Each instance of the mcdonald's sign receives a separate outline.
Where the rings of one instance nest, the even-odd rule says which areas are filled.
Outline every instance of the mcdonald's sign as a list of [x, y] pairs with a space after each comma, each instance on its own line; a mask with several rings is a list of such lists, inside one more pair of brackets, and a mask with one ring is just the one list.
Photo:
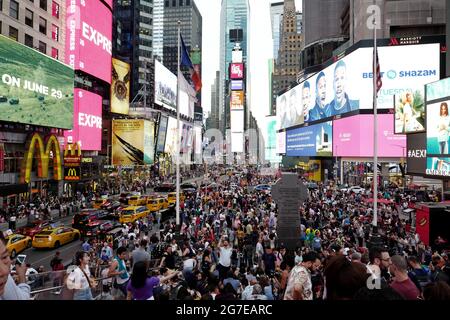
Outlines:
[[[29, 183], [32, 169], [33, 158], [37, 158], [38, 164], [37, 177], [43, 179], [47, 179], [49, 169], [50, 161], [52, 158], [53, 172], [53, 180], [62, 180], [62, 168], [60, 147], [58, 139], [55, 135], [48, 135], [44, 140], [38, 132], [31, 135], [31, 136], [26, 145], [26, 150], [22, 164], [20, 182], [23, 183]], [[35, 155], [35, 151], [39, 152]]]
[[81, 171], [80, 167], [65, 167], [64, 170], [64, 180], [69, 181], [79, 181], [81, 178]]
[[75, 143], [71, 144], [66, 144], [64, 148], [64, 167], [79, 167], [81, 162], [81, 145], [78, 143]]

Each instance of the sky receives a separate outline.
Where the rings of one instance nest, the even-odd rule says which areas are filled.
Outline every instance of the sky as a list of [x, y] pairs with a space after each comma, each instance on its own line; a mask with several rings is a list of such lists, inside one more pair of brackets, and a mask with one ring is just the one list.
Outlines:
[[[270, 11], [270, 3], [283, 1], [281, 0], [248, 0], [251, 8], [251, 14], [250, 21], [248, 25], [250, 35], [249, 48], [249, 55], [248, 59], [249, 63], [247, 77], [248, 78], [250, 73], [250, 79], [246, 85], [251, 87], [247, 92], [251, 112], [256, 119], [259, 127], [262, 131], [264, 140], [267, 141], [267, 115], [269, 114], [270, 106], [268, 66], [268, 61], [273, 58], [273, 44], [271, 28]], [[220, 26], [220, 18], [221, 0], [195, 0], [203, 19], [202, 48], [202, 103], [204, 114], [209, 114], [211, 107], [211, 85], [214, 83], [215, 73], [219, 68]], [[302, 5], [302, 0], [295, 0], [297, 11], [301, 11]]]

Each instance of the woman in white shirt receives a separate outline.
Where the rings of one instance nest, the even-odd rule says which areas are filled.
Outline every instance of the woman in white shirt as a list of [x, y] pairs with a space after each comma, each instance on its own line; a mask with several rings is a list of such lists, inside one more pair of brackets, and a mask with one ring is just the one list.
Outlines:
[[74, 290], [73, 300], [94, 300], [92, 294], [91, 289], [93, 285], [89, 268], [89, 263], [90, 259], [89, 254], [83, 251], [81, 251], [76, 253], [76, 267], [72, 269], [67, 279], [67, 286], [69, 290]]

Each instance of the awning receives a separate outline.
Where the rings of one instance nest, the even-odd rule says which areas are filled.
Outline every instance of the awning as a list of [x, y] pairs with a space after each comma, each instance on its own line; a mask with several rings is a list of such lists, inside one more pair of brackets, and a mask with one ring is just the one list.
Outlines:
[[0, 197], [6, 197], [12, 195], [16, 195], [29, 192], [29, 185], [27, 184], [8, 184], [6, 185], [0, 185]]

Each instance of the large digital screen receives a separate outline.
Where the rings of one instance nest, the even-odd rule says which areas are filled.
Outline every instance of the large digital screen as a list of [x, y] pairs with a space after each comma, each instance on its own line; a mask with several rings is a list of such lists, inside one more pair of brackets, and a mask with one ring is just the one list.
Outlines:
[[155, 60], [155, 103], [156, 103], [166, 108], [171, 110], [176, 111], [177, 95], [177, 77], [168, 69], [157, 60]]
[[426, 85], [426, 98], [427, 102], [440, 99], [445, 98], [450, 96], [450, 78], [446, 78], [436, 82], [432, 83]]
[[231, 80], [230, 87], [232, 91], [239, 91], [244, 89], [243, 80]]
[[0, 120], [28, 124], [67, 129], [73, 129], [73, 108], [74, 98], [73, 94], [74, 78], [74, 72], [70, 67], [39, 52], [3, 36], [0, 36]]
[[74, 69], [83, 71], [107, 82], [111, 83], [112, 32], [112, 11], [99, 1], [71, 0], [66, 2], [67, 6], [66, 15], [66, 49], [65, 62], [73, 67]]
[[230, 66], [230, 79], [235, 80], [239, 80], [244, 78], [244, 64], [242, 63], [231, 63]]
[[180, 123], [182, 131], [181, 132], [180, 152], [184, 154], [189, 153], [192, 151], [193, 131], [193, 126], [184, 122]]
[[286, 131], [281, 131], [283, 132], [277, 132], [276, 149], [276, 154], [281, 155], [287, 154], [286, 153]]
[[194, 127], [195, 139], [195, 148], [194, 150], [195, 154], [202, 154], [202, 129], [203, 128], [195, 126], [197, 127]]
[[332, 143], [333, 139], [332, 136], [333, 132], [332, 125], [332, 121], [290, 130], [286, 134], [286, 156], [332, 156]]
[[244, 111], [242, 110], [232, 110], [230, 115], [231, 125], [231, 132], [244, 132]]
[[244, 134], [241, 132], [232, 132], [231, 135], [231, 152], [236, 153], [240, 153], [244, 152]]
[[232, 91], [231, 94], [230, 102], [230, 106], [231, 110], [243, 110], [244, 108], [244, 91]]
[[112, 149], [112, 165], [139, 165], [152, 164], [154, 161], [154, 123], [146, 120], [130, 119], [124, 120], [113, 120]]
[[448, 100], [434, 103], [427, 103], [427, 155], [449, 155], [449, 146], [450, 124], [449, 105], [450, 107], [450, 96]]
[[161, 116], [159, 126], [157, 141], [156, 152], [160, 152], [163, 153], [164, 151], [165, 146], [166, 138], [168, 123], [168, 117], [166, 116]]
[[265, 160], [270, 162], [273, 163], [278, 163], [282, 160], [281, 159], [277, 154], [276, 150], [277, 144], [277, 137], [278, 133], [276, 131], [276, 117], [272, 116], [267, 118], [267, 141], [265, 147]]
[[[169, 117], [167, 128], [166, 142], [164, 152], [170, 154], [173, 156], [177, 155], [176, 154], [176, 149], [177, 125], [177, 121], [174, 117]], [[182, 126], [182, 122], [180, 120], [180, 127]]]
[[180, 115], [181, 114], [189, 117], [190, 113], [190, 101], [189, 96], [186, 92], [182, 91], [180, 91], [179, 106]]
[[450, 158], [446, 157], [428, 157], [427, 160], [426, 175], [433, 176], [438, 176], [449, 177], [450, 175]]
[[[290, 126], [302, 124], [302, 114], [305, 122], [315, 121], [361, 109], [373, 109], [373, 103], [373, 48], [359, 48], [341, 59], [333, 63], [284, 94], [277, 98], [277, 114], [278, 128], [282, 129]], [[409, 132], [423, 130], [424, 102], [424, 84], [439, 80], [440, 74], [440, 45], [437, 43], [416, 45], [379, 47], [378, 52], [383, 85], [378, 94], [377, 104], [379, 109], [391, 109], [397, 105], [397, 120], [405, 122], [405, 114], [407, 121], [402, 126]], [[291, 90], [295, 92], [294, 102], [290, 103]], [[401, 130], [402, 124], [398, 122], [397, 127]]]
[[[357, 115], [333, 121], [333, 156], [346, 157], [373, 157], [374, 151], [374, 115]], [[406, 157], [406, 136], [394, 134], [393, 114], [380, 114], [377, 116], [378, 128], [378, 157]]]
[[130, 93], [130, 89], [131, 71], [130, 64], [121, 61], [113, 58], [112, 61], [112, 82], [110, 91], [111, 97], [111, 112], [115, 113], [124, 114], [128, 115], [129, 111]]
[[82, 89], [74, 89], [75, 96], [74, 103], [74, 121], [72, 130], [65, 131], [64, 135], [65, 139], [65, 143], [75, 143], [79, 142], [82, 150], [93, 151], [97, 151], [101, 150], [102, 128], [102, 98], [101, 96]]
[[426, 166], [427, 161], [426, 156], [427, 155], [426, 150], [426, 133], [416, 133], [414, 134], [409, 134], [407, 137], [407, 170], [408, 174], [415, 174], [424, 175], [426, 171]]

